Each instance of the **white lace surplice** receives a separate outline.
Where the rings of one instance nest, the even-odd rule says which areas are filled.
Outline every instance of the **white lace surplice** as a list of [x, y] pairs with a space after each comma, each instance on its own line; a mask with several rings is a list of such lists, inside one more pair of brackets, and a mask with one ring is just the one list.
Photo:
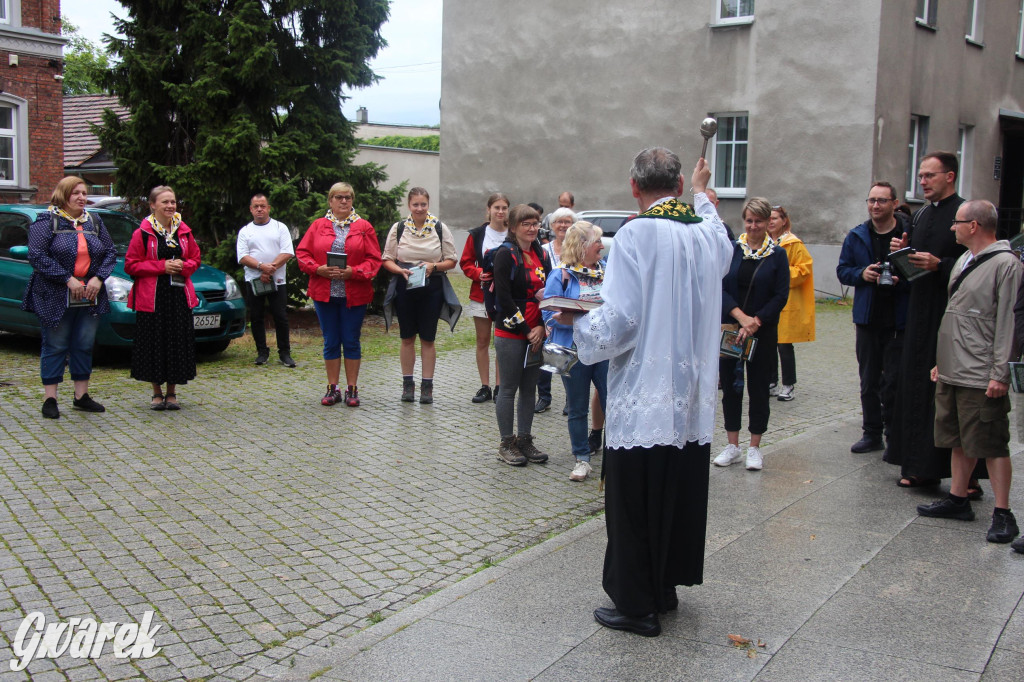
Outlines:
[[717, 391], [722, 279], [729, 269], [734, 247], [713, 205], [702, 192], [695, 196], [695, 209], [704, 222], [688, 224], [662, 219], [636, 218], [617, 231], [602, 290], [603, 306], [584, 316], [578, 316], [574, 324], [574, 338], [581, 361], [589, 364], [609, 359], [606, 438], [608, 447], [623, 448], [668, 445], [682, 448], [687, 442], [710, 443], [713, 431]]

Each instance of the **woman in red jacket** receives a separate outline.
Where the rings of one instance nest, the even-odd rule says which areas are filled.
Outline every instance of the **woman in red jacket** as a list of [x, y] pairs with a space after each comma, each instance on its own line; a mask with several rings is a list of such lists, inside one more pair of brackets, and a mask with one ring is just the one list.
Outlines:
[[[381, 252], [374, 227], [353, 210], [354, 190], [348, 183], [338, 182], [331, 187], [328, 196], [329, 209], [324, 217], [313, 221], [295, 250], [300, 269], [309, 275], [308, 295], [314, 302], [324, 339], [323, 353], [328, 383], [327, 391], [321, 402], [326, 407], [343, 401], [352, 408], [359, 405], [357, 382], [361, 356], [360, 332], [367, 305], [373, 298], [373, 279], [381, 265]], [[328, 252], [346, 254], [345, 268], [327, 265]], [[338, 389], [343, 347], [347, 388], [343, 396]]]
[[[475, 403], [482, 403], [491, 400], [492, 394], [489, 384], [489, 351], [493, 323], [489, 317], [485, 308], [482, 286], [489, 286], [493, 274], [484, 272], [482, 268], [484, 254], [504, 242], [507, 234], [507, 219], [510, 202], [503, 193], [494, 193], [487, 200], [488, 222], [470, 230], [460, 261], [460, 267], [465, 275], [472, 280], [468, 312], [474, 321], [476, 334], [476, 360], [482, 385], [471, 401]], [[496, 401], [500, 380], [496, 363], [495, 368], [495, 385], [493, 397]]]
[[[169, 186], [157, 186], [149, 194], [151, 212], [132, 236], [125, 258], [125, 270], [134, 280], [128, 299], [128, 306], [136, 311], [136, 333], [133, 350], [131, 376], [138, 380], [151, 382], [153, 390], [150, 409], [175, 411], [180, 409], [176, 395], [176, 386], [195, 378], [196, 368], [192, 309], [199, 304], [190, 276], [200, 267], [200, 250], [190, 230], [176, 210], [176, 195]], [[162, 392], [163, 383], [167, 384], [166, 393]]]

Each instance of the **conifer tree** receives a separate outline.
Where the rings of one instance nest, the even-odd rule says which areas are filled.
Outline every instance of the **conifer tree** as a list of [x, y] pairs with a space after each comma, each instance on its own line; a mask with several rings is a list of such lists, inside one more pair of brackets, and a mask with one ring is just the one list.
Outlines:
[[106, 38], [117, 60], [107, 84], [132, 116], [120, 121], [108, 110], [99, 137], [118, 165], [116, 189], [124, 197], [144, 197], [154, 185], [171, 184], [178, 196], [183, 216], [207, 246], [224, 240], [219, 266], [233, 264], [236, 229], [252, 218], [248, 212], [249, 197], [258, 190], [268, 194], [275, 218], [301, 230], [326, 209], [326, 190], [335, 182], [344, 180], [356, 187], [356, 209], [380, 229], [390, 226], [402, 188], [386, 192], [375, 189], [386, 176], [378, 165], [352, 165], [356, 147], [352, 125], [340, 112], [345, 89], [373, 84], [378, 79], [367, 63], [385, 43], [379, 31], [389, 12], [388, 0], [120, 0], [128, 16], [115, 22], [122, 38]]

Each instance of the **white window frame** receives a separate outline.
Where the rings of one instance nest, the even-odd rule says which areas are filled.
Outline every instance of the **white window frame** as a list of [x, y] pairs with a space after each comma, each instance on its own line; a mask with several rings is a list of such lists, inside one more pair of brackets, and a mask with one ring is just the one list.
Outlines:
[[937, 0], [917, 0], [917, 7], [915, 15], [915, 20], [918, 25], [933, 29], [937, 27]]
[[5, 136], [13, 138], [13, 177], [0, 181], [0, 187], [28, 187], [29, 183], [28, 109], [28, 100], [6, 93], [0, 93], [0, 105], [12, 108], [12, 128]]
[[715, 25], [726, 25], [749, 24], [754, 21], [755, 13], [755, 0], [749, 0], [751, 4], [751, 8], [749, 14], [733, 17], [723, 16], [722, 9], [723, 2], [730, 1], [736, 1], [738, 11], [739, 5], [746, 0], [713, 0], [715, 4], [715, 17], [714, 21]]
[[968, 26], [968, 30], [965, 35], [965, 39], [970, 42], [980, 46], [983, 44], [983, 30], [985, 7], [985, 0], [971, 0], [969, 4]]
[[0, 0], [0, 17], [0, 24], [12, 24], [12, 19], [11, 15], [12, 13], [11, 0]]
[[959, 165], [959, 170], [957, 174], [957, 194], [966, 199], [970, 199], [971, 181], [970, 181], [973, 152], [974, 125], [960, 124], [958, 130], [958, 142], [956, 154]]
[[1016, 57], [1024, 59], [1024, 0], [1022, 0], [1019, 12], [1020, 17], [1018, 31]]
[[906, 200], [919, 202], [925, 200], [917, 179], [921, 155], [923, 156], [927, 147], [928, 129], [929, 118], [925, 116], [911, 115], [908, 151], [908, 165], [907, 188], [905, 195]]
[[[749, 176], [749, 139], [750, 121], [749, 112], [727, 112], [710, 115], [719, 121], [719, 131], [726, 129], [722, 124], [723, 119], [731, 118], [735, 119], [742, 118], [746, 119], [747, 139], [742, 141], [730, 140], [720, 140], [718, 133], [710, 140], [709, 147], [711, 152], [709, 161], [712, 172], [712, 180], [717, 195], [721, 198], [744, 198], [747, 192], [746, 181]], [[735, 152], [737, 145], [742, 144], [747, 150], [744, 182], [742, 186], [727, 184], [718, 184], [716, 171], [719, 158], [719, 144], [730, 145], [733, 162], [735, 158]], [[733, 171], [731, 180], [735, 181], [735, 165], [733, 165]]]

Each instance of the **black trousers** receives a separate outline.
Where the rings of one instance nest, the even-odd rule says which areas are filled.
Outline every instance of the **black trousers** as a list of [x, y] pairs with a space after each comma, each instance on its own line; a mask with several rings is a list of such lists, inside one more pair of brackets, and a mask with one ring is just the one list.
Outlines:
[[544, 371], [541, 371], [537, 383], [537, 395], [538, 399], [547, 399], [550, 403], [552, 396], [551, 389], [552, 377], [552, 373]]
[[890, 327], [881, 328], [857, 324], [856, 329], [856, 355], [859, 367], [860, 397], [862, 408], [862, 425], [864, 435], [876, 440], [887, 434], [891, 424], [896, 395], [896, 384], [903, 347], [903, 331]]
[[709, 479], [710, 444], [690, 442], [682, 448], [667, 446], [607, 450], [604, 459], [607, 534], [608, 542], [604, 563], [603, 586], [618, 611], [630, 617], [666, 611], [665, 592], [677, 585], [702, 584], [706, 531]]
[[[772, 372], [776, 365], [777, 327], [762, 327], [755, 337], [758, 341], [752, 360], [745, 362], [745, 384], [749, 402], [748, 414], [749, 420], [748, 429], [751, 434], [762, 435], [767, 429], [770, 412], [769, 386]], [[741, 362], [733, 358], [720, 358], [720, 376], [723, 397], [722, 398], [725, 431], [739, 431], [741, 426], [742, 410], [742, 392], [734, 389], [741, 376], [736, 369]]]
[[796, 370], [794, 345], [791, 343], [777, 343], [777, 351], [779, 362], [773, 369], [771, 380], [771, 384], [779, 384], [779, 365], [781, 365], [782, 385], [793, 386], [796, 382]]
[[246, 298], [250, 314], [251, 331], [258, 353], [269, 353], [269, 348], [266, 341], [265, 318], [268, 307], [274, 321], [278, 354], [290, 353], [289, 327], [286, 308], [287, 304], [287, 295], [286, 284], [279, 284], [275, 293], [264, 296], [256, 296], [247, 281], [245, 288]]

